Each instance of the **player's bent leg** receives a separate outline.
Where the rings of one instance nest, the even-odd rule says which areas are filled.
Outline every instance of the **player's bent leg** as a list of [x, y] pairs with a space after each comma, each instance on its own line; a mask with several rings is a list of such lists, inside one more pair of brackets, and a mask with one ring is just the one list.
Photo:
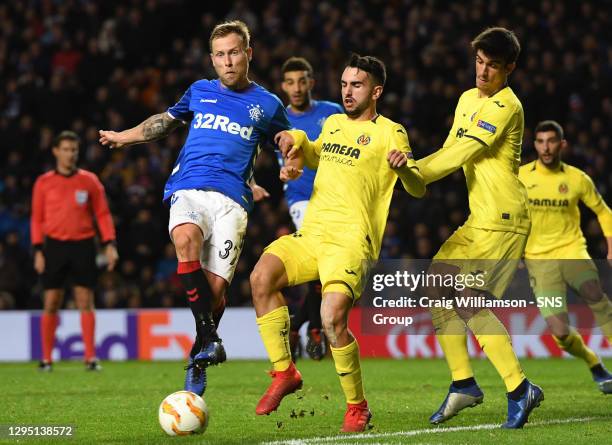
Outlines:
[[270, 373], [273, 380], [256, 407], [256, 414], [261, 415], [268, 414], [276, 410], [285, 396], [294, 392], [302, 387], [302, 378], [291, 359], [288, 335], [290, 327], [289, 313], [280, 289], [287, 286], [288, 281], [283, 262], [276, 255], [264, 253], [256, 265], [250, 277], [254, 305], [260, 334], [274, 369]]
[[432, 319], [437, 338], [444, 352], [451, 374], [452, 380], [447, 395], [438, 409], [428, 420], [433, 424], [440, 424], [454, 417], [462, 410], [469, 407], [474, 407], [482, 403], [484, 399], [484, 395], [476, 381], [469, 360], [467, 345], [466, 325], [454, 309], [432, 308]]
[[438, 409], [428, 420], [433, 424], [440, 424], [454, 417], [462, 410], [469, 407], [474, 407], [482, 403], [484, 399], [484, 395], [476, 381], [469, 360], [467, 345], [466, 324], [453, 309], [431, 308], [432, 319], [437, 338], [443, 350], [450, 370], [452, 379], [447, 395]]
[[478, 311], [466, 321], [475, 336], [481, 347], [502, 378], [506, 386], [508, 403], [507, 420], [501, 427], [511, 429], [522, 428], [527, 421], [532, 410], [540, 405], [544, 398], [542, 389], [528, 380], [525, 375], [512, 348], [511, 339], [504, 326], [489, 309], [483, 309]]
[[183, 285], [190, 308], [196, 321], [197, 334], [202, 340], [202, 347], [198, 358], [194, 357], [194, 363], [200, 367], [222, 363], [226, 357], [222, 343], [218, 336], [213, 318], [213, 308], [223, 298], [227, 284], [223, 278], [213, 274], [207, 274], [201, 269], [200, 256], [204, 241], [202, 228], [196, 224], [184, 223], [174, 227], [171, 233], [179, 262], [177, 271]]
[[[211, 305], [213, 309], [211, 314], [214, 331], [211, 330], [207, 335], [200, 327], [200, 331], [196, 336], [196, 340], [192, 349], [189, 362], [186, 368], [185, 389], [195, 393], [201, 395], [205, 392], [207, 385], [207, 375], [206, 366], [220, 364], [226, 360], [226, 354], [222, 342], [217, 333], [220, 320], [225, 308], [225, 294], [228, 282], [223, 278], [209, 271], [203, 270], [204, 274], [212, 292], [211, 297]], [[199, 325], [196, 321], [196, 330]]]
[[[593, 313], [597, 324], [610, 343], [612, 344], [612, 303], [607, 295], [602, 291], [600, 283], [595, 270], [592, 270], [591, 277], [583, 282], [574, 284], [579, 290], [582, 299], [586, 301]], [[606, 394], [612, 394], [612, 374], [608, 372], [601, 362], [591, 368], [593, 379], [598, 384], [600, 391]]]
[[596, 353], [585, 344], [583, 338], [579, 333], [569, 326], [569, 320], [567, 311], [546, 317], [546, 321], [556, 343], [560, 348], [568, 353], [585, 361], [590, 370], [593, 381], [596, 383], [600, 391], [605, 394], [612, 394], [612, 375], [605, 367]]
[[[205, 269], [201, 269], [206, 277], [212, 293], [211, 296], [211, 306], [213, 314], [213, 318], [217, 318], [220, 319], [225, 310], [226, 298], [226, 294], [228, 283], [223, 277]], [[218, 328], [218, 321], [214, 323]]]
[[43, 313], [40, 320], [42, 355], [42, 359], [39, 365], [39, 371], [48, 372], [52, 370], [52, 351], [54, 346], [55, 334], [59, 321], [59, 317], [58, 312], [62, 304], [64, 292], [63, 289], [45, 289], [43, 296]]
[[214, 333], [210, 333], [208, 341], [202, 334], [198, 333], [190, 354], [190, 359], [186, 369], [185, 384], [184, 389], [201, 395], [205, 392], [207, 385], [207, 366], [211, 364], [218, 364], [226, 361], [226, 355], [222, 342], [217, 333], [220, 321], [225, 309], [225, 295], [228, 284], [224, 278], [204, 269], [203, 271], [211, 290], [212, 321], [214, 326]]
[[579, 290], [581, 298], [587, 302], [594, 315], [596, 323], [611, 344], [612, 344], [612, 302], [608, 296], [602, 291], [600, 283], [598, 279], [592, 279], [586, 281], [580, 285]]
[[257, 317], [261, 317], [279, 308], [286, 306], [284, 298], [279, 290], [289, 285], [287, 275], [283, 261], [276, 255], [268, 253], [264, 253], [255, 266], [250, 276], [250, 280], [253, 302]]
[[367, 428], [372, 415], [369, 409], [364, 394], [358, 343], [348, 329], [348, 315], [353, 303], [352, 292], [346, 285], [333, 283], [326, 287], [321, 307], [321, 315], [322, 325], [329, 342], [336, 369], [347, 403], [347, 407], [342, 428], [342, 432], [361, 432]]
[[[447, 309], [443, 307], [430, 307], [432, 322], [437, 339], [442, 349], [450, 371], [452, 380], [447, 395], [438, 409], [428, 418], [431, 424], [440, 424], [454, 417], [462, 410], [469, 407], [475, 407], [483, 402], [484, 394], [477, 384], [471, 367], [467, 345], [467, 326], [454, 309]], [[421, 295], [426, 296], [431, 300], [452, 299], [450, 289], [432, 286], [419, 289]], [[458, 267], [447, 264], [434, 262], [427, 273], [436, 274], [458, 273]]]
[[[451, 372], [452, 381], [460, 381], [473, 378], [474, 374], [469, 361], [469, 356], [467, 348], [467, 328], [465, 322], [459, 316], [456, 310], [452, 308], [448, 309], [444, 307], [432, 307], [430, 310], [432, 318], [432, 322], [437, 339], [444, 353], [448, 365]], [[451, 289], [443, 287], [431, 286], [420, 288], [419, 293], [431, 300], [452, 300], [455, 296]], [[456, 266], [442, 263], [433, 263], [428, 271], [429, 274], [443, 275], [450, 274], [455, 274], [460, 271]]]
[[598, 357], [584, 342], [581, 335], [572, 328], [569, 324], [569, 319], [567, 311], [546, 317], [548, 327], [552, 334], [554, 340], [559, 347], [561, 349], [573, 356], [580, 358], [585, 361], [590, 369], [601, 361]]
[[94, 294], [92, 289], [84, 286], [74, 286], [75, 303], [80, 312], [80, 319], [83, 343], [84, 343], [84, 355], [85, 369], [88, 371], [100, 371], [102, 368], [96, 356], [95, 345], [95, 322], [96, 320], [94, 308]]
[[509, 335], [505, 327], [499, 320], [491, 310], [487, 309], [482, 309], [477, 312], [467, 320], [467, 325], [474, 334], [479, 344], [502, 378], [509, 392], [515, 389], [525, 380], [525, 376], [512, 347], [511, 340]]
[[214, 320], [213, 309], [223, 298], [227, 284], [223, 278], [202, 270], [200, 256], [204, 244], [203, 228], [198, 225], [189, 223], [181, 223], [171, 228], [171, 236], [179, 262], [177, 272], [185, 290], [187, 300], [195, 320], [196, 328], [196, 338], [190, 354], [185, 376], [184, 389], [202, 396], [207, 386], [206, 368], [210, 365], [220, 364], [226, 360], [226, 354], [222, 342], [217, 333], [217, 325]]

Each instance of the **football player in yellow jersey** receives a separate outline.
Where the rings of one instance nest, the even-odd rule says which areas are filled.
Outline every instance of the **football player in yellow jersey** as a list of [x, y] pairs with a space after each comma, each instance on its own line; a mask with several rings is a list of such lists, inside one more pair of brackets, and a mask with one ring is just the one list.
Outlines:
[[558, 346], [570, 354], [583, 359], [590, 368], [593, 379], [603, 393], [612, 394], [612, 375], [605, 368], [600, 359], [584, 342], [580, 334], [570, 327], [566, 303], [566, 284], [576, 290], [593, 311], [596, 323], [612, 345], [612, 303], [602, 291], [597, 270], [587, 251], [586, 241], [580, 228], [579, 200], [588, 206], [597, 216], [608, 245], [608, 260], [612, 259], [612, 212], [596, 189], [591, 179], [582, 171], [561, 161], [561, 152], [567, 144], [561, 127], [556, 121], [543, 121], [536, 126], [534, 143], [539, 159], [520, 167], [519, 177], [527, 188], [532, 225], [525, 252], [525, 257], [530, 276], [530, 281], [536, 298], [547, 297], [562, 297], [564, 306], [555, 308], [543, 306], [540, 310]]
[[[463, 290], [462, 297], [492, 296], [501, 298], [513, 275], [523, 253], [530, 227], [526, 190], [518, 178], [518, 172], [524, 124], [522, 105], [507, 83], [507, 78], [516, 66], [520, 45], [514, 33], [504, 28], [489, 28], [476, 37], [471, 45], [475, 53], [476, 87], [463, 93], [456, 108], [453, 125], [443, 147], [431, 155], [416, 162], [427, 184], [431, 183], [462, 167], [466, 178], [469, 199], [470, 215], [465, 224], [454, 232], [434, 257], [429, 273], [475, 274], [484, 272], [484, 286]], [[477, 307], [468, 308], [455, 305], [455, 309], [432, 308], [432, 320], [437, 337], [451, 370], [452, 382], [447, 396], [438, 410], [430, 417], [430, 422], [436, 424], [446, 421], [463, 409], [481, 403], [484, 396], [476, 381], [469, 361], [466, 330], [471, 329], [482, 348], [503, 379], [507, 389], [508, 413], [504, 428], [520, 428], [525, 424], [530, 413], [543, 399], [542, 389], [527, 380], [512, 347], [510, 338], [505, 328], [490, 309]], [[453, 299], [457, 294], [451, 289], [428, 288], [423, 290], [430, 298]]]
[[386, 77], [384, 64], [374, 57], [353, 55], [342, 74], [341, 85], [343, 104], [346, 114], [336, 114], [328, 117], [317, 140], [309, 141], [303, 131], [295, 130], [279, 133], [275, 139], [287, 161], [281, 172], [281, 179], [294, 179], [304, 162], [311, 168], [317, 168], [312, 194], [302, 227], [295, 233], [280, 238], [267, 247], [251, 275], [251, 285], [259, 330], [273, 366], [273, 381], [256, 408], [256, 414], [267, 414], [277, 409], [283, 397], [301, 387], [302, 379], [291, 359], [288, 341], [289, 314], [280, 289], [319, 279], [322, 284], [321, 318], [347, 404], [342, 430], [346, 432], [365, 431], [371, 416], [364, 394], [358, 346], [347, 327], [349, 311], [361, 293], [367, 273], [367, 263], [378, 258], [394, 186], [399, 176], [405, 189], [413, 196], [420, 197], [425, 193], [424, 182], [412, 157], [406, 130], [398, 124], [376, 113], [376, 104], [382, 93]]

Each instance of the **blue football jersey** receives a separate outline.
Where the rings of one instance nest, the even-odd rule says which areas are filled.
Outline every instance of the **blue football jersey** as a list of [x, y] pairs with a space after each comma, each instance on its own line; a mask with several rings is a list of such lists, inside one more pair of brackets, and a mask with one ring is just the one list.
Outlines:
[[[297, 114], [292, 111], [290, 107], [286, 107], [291, 127], [305, 131], [310, 140], [316, 140], [319, 136], [324, 122], [330, 115], [344, 112], [340, 105], [329, 101], [312, 101], [311, 106], [306, 112]], [[289, 206], [300, 201], [309, 200], [312, 193], [316, 171], [304, 166], [302, 175], [296, 180], [287, 182], [284, 187], [285, 197]], [[277, 151], [277, 157], [282, 167], [283, 161], [282, 156]]]
[[246, 90], [234, 91], [226, 88], [217, 80], [200, 80], [193, 83], [178, 102], [166, 111], [171, 117], [190, 123], [189, 133], [176, 161], [170, 177], [165, 186], [163, 198], [165, 202], [178, 190], [192, 189], [209, 190], [220, 192], [238, 203], [249, 212], [253, 206], [252, 193], [248, 183], [252, 176], [255, 162], [261, 147], [266, 140], [272, 144], [276, 133], [290, 128], [286, 111], [279, 98], [254, 82]]

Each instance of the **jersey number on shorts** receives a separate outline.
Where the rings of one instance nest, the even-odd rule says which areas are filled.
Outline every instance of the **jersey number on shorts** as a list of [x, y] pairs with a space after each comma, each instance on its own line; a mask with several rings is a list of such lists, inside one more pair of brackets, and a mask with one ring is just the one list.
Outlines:
[[224, 244], [225, 246], [225, 250], [219, 250], [219, 257], [222, 259], [227, 259], [229, 256], [232, 249], [235, 253], [234, 257], [230, 263], [230, 265], [234, 265], [238, 258], [238, 254], [242, 248], [244, 241], [244, 236], [240, 243], [235, 245], [231, 240], [226, 240]]

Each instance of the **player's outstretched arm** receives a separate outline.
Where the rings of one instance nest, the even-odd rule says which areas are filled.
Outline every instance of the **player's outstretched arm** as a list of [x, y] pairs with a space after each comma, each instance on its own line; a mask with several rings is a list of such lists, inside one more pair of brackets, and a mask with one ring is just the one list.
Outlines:
[[414, 161], [410, 161], [411, 165], [409, 163], [409, 159], [406, 153], [392, 148], [388, 154], [387, 158], [390, 168], [393, 169], [400, 179], [405, 190], [411, 195], [417, 198], [421, 198], [425, 194], [426, 188], [425, 182], [418, 168], [414, 163]]
[[100, 136], [99, 141], [101, 145], [111, 148], [122, 148], [131, 145], [153, 141], [166, 137], [175, 129], [184, 125], [183, 121], [173, 118], [166, 112], [151, 116], [137, 126], [120, 132], [104, 130], [99, 131]]
[[458, 169], [466, 163], [484, 152], [488, 147], [484, 142], [477, 138], [466, 135], [453, 145], [440, 149], [431, 155], [417, 161], [415, 161], [427, 185], [448, 175]]

